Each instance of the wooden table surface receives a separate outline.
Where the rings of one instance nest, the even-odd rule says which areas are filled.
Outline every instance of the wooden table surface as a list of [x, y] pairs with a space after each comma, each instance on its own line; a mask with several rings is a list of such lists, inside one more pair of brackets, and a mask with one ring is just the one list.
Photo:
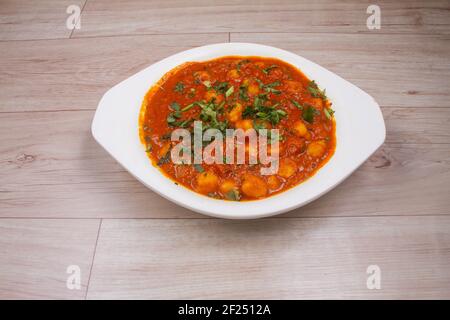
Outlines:
[[[340, 2], [330, 0], [310, 1], [229, 1], [59, 0], [0, 0], [0, 298], [57, 298], [80, 299], [131, 298], [370, 298], [450, 298], [450, 1], [376, 1], [381, 9], [381, 30], [369, 30], [366, 25], [368, 1], [351, 0]], [[357, 85], [374, 97], [382, 107], [387, 127], [387, 142], [347, 180], [331, 192], [305, 207], [277, 217], [251, 221], [231, 221], [209, 218], [177, 206], [151, 192], [121, 168], [91, 137], [90, 126], [99, 99], [110, 87], [156, 61], [188, 48], [227, 41], [262, 43], [289, 50], [316, 62]], [[81, 11], [81, 29], [71, 30], [66, 27], [68, 5], [78, 5]], [[381, 289], [369, 290], [366, 284], [369, 265], [377, 265], [381, 271]], [[72, 265], [80, 267], [81, 289], [68, 289], [66, 268]]]

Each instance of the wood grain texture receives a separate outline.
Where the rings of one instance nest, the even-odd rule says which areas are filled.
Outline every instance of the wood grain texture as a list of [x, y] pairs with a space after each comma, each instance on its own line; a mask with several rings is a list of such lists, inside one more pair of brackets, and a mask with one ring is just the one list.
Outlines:
[[[197, 217], [201, 216], [177, 206], [150, 191], [131, 176], [104, 151], [92, 138], [90, 128], [93, 111], [6, 113], [0, 114], [0, 174], [3, 180], [0, 189], [0, 217], [41, 217], [130, 218], [155, 217], [162, 218]], [[389, 108], [384, 110], [388, 131], [388, 143], [346, 181], [335, 190], [306, 207], [294, 211], [289, 215], [302, 216], [438, 214], [448, 214], [450, 183], [450, 155], [449, 151], [450, 132], [447, 127], [450, 120], [450, 108]]]
[[[82, 15], [82, 28], [74, 32], [74, 37], [132, 34], [226, 32], [322, 32], [369, 33], [366, 23], [368, 16], [366, 12], [368, 6], [374, 3], [368, 0], [337, 1], [327, 0], [314, 1], [300, 0], [263, 0], [251, 0], [243, 2], [239, 0], [232, 0], [224, 2], [212, 1], [168, 1], [160, 0], [149, 3], [144, 0], [89, 0]], [[389, 1], [377, 1], [382, 13], [382, 26], [378, 33], [448, 33], [450, 3], [446, 0], [428, 1], [414, 1], [402, 2], [391, 0]]]
[[[172, 35], [113, 37], [46, 41], [0, 42], [1, 66], [3, 71], [0, 75], [0, 85], [4, 88], [0, 92], [0, 111], [21, 111], [95, 109], [102, 95], [112, 86], [157, 61], [182, 50], [210, 43], [228, 42], [228, 34]], [[446, 36], [416, 35], [338, 34], [244, 34], [231, 34], [231, 41], [253, 42], [277, 46], [299, 54], [318, 63], [364, 89], [375, 98], [380, 105], [392, 107], [450, 107], [450, 66], [447, 59], [450, 54], [450, 38]]]
[[88, 39], [74, 39], [43, 41], [9, 42], [0, 42], [1, 67], [0, 82], [1, 89], [0, 94], [0, 112], [5, 111], [67, 110], [90, 109], [95, 109], [103, 94], [111, 87], [155, 62], [175, 53], [205, 44], [228, 41], [228, 34], [208, 34], [189, 37], [184, 35], [162, 36], [115, 37]]
[[66, 25], [66, 21], [69, 16], [66, 12], [69, 5], [76, 5], [81, 9], [85, 3], [85, 0], [41, 0], [37, 1], [17, 0], [2, 0], [0, 4], [0, 40], [21, 40], [69, 38], [72, 32]]
[[[77, 220], [13, 219], [0, 219], [0, 299], [84, 299], [88, 282], [94, 249], [96, 244], [97, 235], [99, 227], [99, 220]], [[69, 290], [66, 285], [68, 275], [66, 271], [69, 265], [79, 265], [81, 272], [81, 290]]]
[[[195, 220], [107, 220], [103, 222], [98, 245], [87, 299], [135, 298], [172, 299], [202, 299], [230, 298], [234, 299], [367, 298], [373, 299], [388, 298], [450, 298], [448, 284], [450, 280], [450, 217], [373, 217], [369, 218], [269, 219], [254, 221]], [[366, 286], [367, 275], [366, 270], [369, 265], [378, 265], [381, 270], [381, 290], [368, 290]]]

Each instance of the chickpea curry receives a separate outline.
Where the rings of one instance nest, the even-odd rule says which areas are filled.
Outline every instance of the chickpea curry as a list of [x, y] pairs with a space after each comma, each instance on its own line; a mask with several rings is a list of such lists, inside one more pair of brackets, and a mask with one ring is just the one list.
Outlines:
[[[262, 199], [284, 191], [299, 184], [313, 175], [332, 157], [336, 144], [334, 112], [324, 90], [295, 67], [278, 59], [261, 57], [228, 56], [202, 62], [191, 62], [183, 64], [168, 72], [148, 92], [144, 99], [141, 110], [139, 127], [141, 140], [152, 163], [177, 184], [212, 198], [237, 201]], [[202, 121], [205, 130], [209, 128], [217, 129], [223, 132], [228, 129], [258, 130], [265, 129], [278, 129], [278, 147], [276, 151], [279, 161], [277, 173], [262, 176], [260, 169], [263, 163], [250, 164], [225, 163], [201, 164], [174, 164], [170, 158], [171, 150], [176, 143], [170, 139], [172, 132], [178, 128], [194, 131], [194, 121]]]

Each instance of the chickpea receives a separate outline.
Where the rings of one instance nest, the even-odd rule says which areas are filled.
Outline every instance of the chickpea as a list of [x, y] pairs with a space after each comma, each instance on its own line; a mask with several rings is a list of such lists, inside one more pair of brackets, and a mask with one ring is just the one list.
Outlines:
[[274, 190], [276, 190], [280, 188], [281, 184], [281, 179], [274, 175], [268, 177], [268, 181], [267, 182], [269, 189]]
[[205, 94], [205, 99], [208, 103], [209, 102], [214, 99], [215, 99], [216, 102], [219, 103], [223, 101], [223, 96], [218, 94], [216, 91], [212, 90], [207, 90]]
[[255, 83], [253, 83], [249, 85], [247, 90], [249, 95], [254, 96], [255, 96], [260, 93], [259, 85]]
[[212, 192], [216, 191], [219, 181], [218, 177], [214, 173], [205, 171], [197, 175], [197, 188], [198, 192], [206, 194]]
[[293, 129], [296, 135], [300, 137], [306, 137], [308, 134], [309, 133], [307, 128], [305, 124], [300, 120], [298, 121], [296, 121], [293, 125]]
[[238, 103], [236, 103], [236, 105], [228, 112], [227, 117], [230, 122], [236, 122], [240, 120], [241, 120], [242, 116], [243, 108], [242, 104]]
[[298, 82], [299, 81], [286, 80], [285, 83], [287, 87], [287, 92], [292, 93], [298, 92], [302, 90], [303, 88], [303, 87], [302, 83]]
[[239, 72], [235, 69], [233, 69], [229, 71], [228, 70], [227, 77], [231, 79], [235, 79], [239, 78]]
[[279, 168], [278, 175], [284, 178], [288, 178], [294, 174], [295, 174], [298, 168], [296, 162], [290, 159], [283, 159], [280, 163]]
[[268, 189], [267, 191], [267, 186], [265, 181], [259, 177], [252, 175], [248, 174], [244, 176], [243, 182], [241, 188], [243, 193], [248, 196], [252, 198], [258, 198], [266, 196]]
[[236, 187], [234, 180], [228, 179], [221, 183], [219, 189], [222, 194], [226, 194], [232, 190], [237, 188]]
[[307, 148], [307, 154], [311, 156], [316, 158], [321, 157], [324, 153], [326, 148], [326, 144], [324, 141], [320, 140], [321, 141], [314, 141], [309, 144]]
[[253, 121], [249, 119], [242, 119], [244, 120], [240, 120], [235, 123], [235, 127], [238, 129], [243, 129], [245, 131], [253, 128]]
[[204, 71], [198, 71], [194, 73], [194, 77], [202, 82], [211, 80], [210, 79], [210, 74], [208, 72]]
[[311, 101], [311, 105], [313, 105], [316, 109], [321, 110], [323, 109], [323, 100], [320, 98], [313, 98]]

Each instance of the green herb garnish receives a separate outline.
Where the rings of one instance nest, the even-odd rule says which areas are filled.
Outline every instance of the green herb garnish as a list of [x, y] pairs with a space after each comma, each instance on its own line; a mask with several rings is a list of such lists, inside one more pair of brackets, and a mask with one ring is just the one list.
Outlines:
[[331, 120], [335, 112], [335, 111], [330, 108], [324, 108], [323, 110], [325, 115], [327, 118], [327, 119]]
[[244, 101], [248, 101], [249, 97], [248, 96], [247, 86], [241, 85], [239, 88], [239, 98]]
[[241, 197], [241, 196], [238, 190], [234, 189], [233, 189], [229, 191], [225, 194], [225, 196], [228, 200], [235, 201], [240, 201]]
[[176, 102], [172, 102], [170, 105], [171, 109], [175, 111], [180, 111], [180, 105]]
[[234, 91], [234, 86], [230, 86], [230, 88], [228, 88], [225, 94], [226, 98], [228, 98]]
[[208, 90], [209, 89], [211, 88], [211, 82], [208, 80], [202, 82]]
[[303, 111], [303, 112], [302, 116], [305, 121], [311, 124], [312, 124], [314, 120], [314, 116], [320, 112], [313, 107], [309, 105], [307, 105]]
[[265, 84], [260, 80], [259, 79], [255, 79], [258, 83], [260, 88], [263, 89], [268, 93], [270, 92], [276, 94], [280, 94], [281, 92], [281, 91], [274, 88], [281, 85], [281, 83], [280, 81], [276, 81], [271, 83]]
[[228, 82], [218, 82], [218, 83], [214, 85], [214, 88], [216, 92], [223, 94], [227, 91], [229, 85]]
[[272, 65], [262, 70], [263, 73], [267, 75], [268, 73], [269, 75], [270, 70], [271, 70], [278, 67], [277, 65]]
[[189, 93], [188, 96], [190, 98], [194, 98], [196, 93], [196, 92], [195, 88], [191, 88]]
[[294, 104], [295, 108], [296, 106], [299, 110], [303, 110], [303, 106], [300, 105], [297, 101], [293, 100], [290, 101]]
[[265, 94], [261, 94], [255, 97], [253, 108], [250, 106], [246, 107], [243, 112], [243, 118], [250, 118], [262, 120], [271, 122], [274, 125], [278, 124], [283, 117], [287, 116], [287, 113], [283, 110], [277, 109], [279, 102], [271, 106], [266, 106], [267, 97], [267, 93]]
[[237, 64], [236, 68], [239, 72], [243, 64], [249, 63], [251, 61], [247, 59], [243, 59], [245, 60], [240, 60]]
[[327, 98], [325, 92], [325, 90], [320, 90], [314, 80], [312, 81], [310, 81], [310, 82], [307, 89], [314, 98], [321, 98], [322, 100], [326, 100]]
[[202, 173], [205, 171], [203, 167], [199, 164], [194, 164], [193, 166], [197, 172]]
[[174, 91], [181, 93], [183, 93], [185, 85], [184, 87], [184, 84], [182, 82], [178, 82], [175, 86]]

